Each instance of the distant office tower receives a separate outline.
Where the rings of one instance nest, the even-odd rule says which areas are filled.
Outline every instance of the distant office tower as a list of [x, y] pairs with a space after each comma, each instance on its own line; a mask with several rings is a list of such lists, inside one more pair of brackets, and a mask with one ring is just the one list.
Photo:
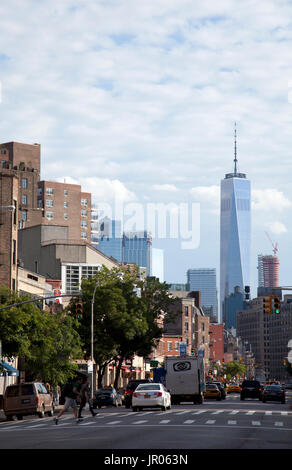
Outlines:
[[84, 240], [91, 244], [91, 193], [81, 192], [81, 185], [47, 181], [40, 181], [38, 184], [38, 208], [42, 210], [42, 225], [48, 225], [69, 226], [69, 239], [74, 240]]
[[162, 249], [152, 248], [151, 263], [151, 276], [158, 278], [160, 282], [164, 282], [164, 250]]
[[225, 298], [223, 316], [223, 322], [226, 329], [237, 328], [236, 317], [236, 311], [244, 309], [244, 295], [241, 291], [239, 286], [235, 286], [233, 294], [232, 292], [229, 296]]
[[244, 292], [244, 286], [250, 285], [250, 242], [251, 238], [250, 231], [250, 181], [246, 179], [246, 175], [237, 171], [236, 128], [235, 130], [234, 172], [225, 175], [225, 179], [221, 181], [221, 200], [220, 237], [220, 307], [222, 316], [224, 301], [226, 297], [233, 293], [235, 287], [239, 285], [241, 292]]
[[104, 218], [99, 221], [99, 229], [98, 244], [94, 245], [97, 249], [109, 257], [114, 257], [120, 264], [122, 261], [122, 241], [123, 241], [121, 229], [121, 221], [117, 220], [112, 220], [108, 218]]
[[187, 280], [189, 287], [190, 291], [201, 291], [201, 304], [204, 312], [214, 321], [218, 321], [218, 309], [216, 281], [216, 269], [214, 268], [211, 269], [207, 268], [202, 268], [198, 269], [189, 269], [187, 272]]
[[146, 267], [147, 275], [151, 275], [152, 241], [151, 235], [146, 231], [142, 231], [138, 232], [127, 232], [123, 234], [123, 239], [122, 258], [124, 263], [133, 263], [141, 267]]
[[279, 287], [279, 260], [277, 256], [267, 255], [258, 255], [258, 287]]
[[18, 218], [18, 227], [20, 228], [32, 226], [41, 223], [42, 210], [38, 210], [37, 201], [37, 189], [40, 178], [40, 144], [27, 144], [15, 142], [9, 142], [0, 144], [1, 172], [4, 176], [4, 174], [18, 177]]

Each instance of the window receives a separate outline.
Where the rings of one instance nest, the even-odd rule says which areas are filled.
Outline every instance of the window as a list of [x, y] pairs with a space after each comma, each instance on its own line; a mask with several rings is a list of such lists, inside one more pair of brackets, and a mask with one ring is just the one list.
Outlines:
[[67, 208], [68, 206], [68, 202], [66, 201], [64, 201], [64, 207]]
[[13, 265], [16, 265], [16, 241], [14, 238], [13, 243]]
[[81, 239], [87, 239], [87, 233], [85, 232], [81, 232]]
[[46, 218], [49, 220], [53, 219], [54, 215], [53, 212], [46, 212]]
[[23, 205], [27, 205], [27, 196], [28, 195], [24, 194], [22, 196], [22, 203]]
[[188, 332], [189, 326], [188, 322], [185, 322], [185, 332]]
[[179, 349], [179, 342], [175, 342], [175, 351], [178, 351]]
[[37, 190], [37, 194], [38, 196], [42, 196], [42, 188], [38, 188]]
[[86, 199], [81, 199], [81, 205], [87, 206], [88, 202], [88, 200]]
[[28, 182], [27, 178], [22, 178], [22, 187], [23, 189], [27, 189], [27, 182]]
[[86, 228], [87, 230], [87, 221], [81, 221], [81, 226], [82, 228]]
[[49, 195], [53, 195], [54, 193], [54, 189], [52, 188], [46, 188], [46, 194]]
[[202, 331], [205, 331], [205, 325], [203, 322], [201, 325]]
[[27, 210], [23, 210], [22, 213], [22, 221], [27, 221]]
[[171, 351], [172, 349], [172, 342], [170, 341], [168, 341], [168, 351]]
[[68, 214], [66, 213], [64, 213], [64, 219], [67, 220], [68, 218]]
[[68, 190], [64, 190], [64, 196], [68, 196]]
[[185, 316], [188, 316], [188, 306], [185, 306], [184, 308]]
[[82, 209], [81, 212], [81, 216], [83, 217], [87, 217], [88, 213], [88, 211], [84, 209]]
[[53, 200], [46, 200], [46, 206], [49, 207], [53, 207]]

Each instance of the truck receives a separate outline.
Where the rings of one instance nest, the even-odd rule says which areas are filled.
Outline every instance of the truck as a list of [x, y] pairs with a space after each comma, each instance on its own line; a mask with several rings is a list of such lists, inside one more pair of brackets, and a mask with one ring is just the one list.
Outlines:
[[205, 379], [203, 358], [199, 357], [189, 356], [177, 357], [179, 356], [167, 356], [165, 359], [165, 367], [153, 370], [153, 376], [154, 382], [160, 382], [164, 384], [171, 395], [172, 404], [179, 404], [182, 402], [191, 402], [201, 404], [203, 403], [203, 394], [205, 387]]

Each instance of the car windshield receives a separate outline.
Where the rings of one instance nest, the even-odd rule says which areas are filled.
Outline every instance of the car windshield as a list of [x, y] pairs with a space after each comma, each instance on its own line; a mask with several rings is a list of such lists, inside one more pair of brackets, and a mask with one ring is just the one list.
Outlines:
[[276, 391], [278, 391], [282, 389], [283, 388], [279, 385], [269, 385], [265, 387], [265, 390]]
[[[127, 386], [127, 390], [135, 390], [139, 384], [140, 385], [142, 383], [146, 383], [144, 382], [129, 382]], [[148, 381], [147, 383], [149, 383]]]
[[209, 384], [208, 383], [207, 388], [212, 389], [217, 389], [217, 385], [215, 384]]
[[146, 384], [148, 385], [140, 385], [137, 387], [137, 391], [144, 390], [160, 390], [160, 385]]

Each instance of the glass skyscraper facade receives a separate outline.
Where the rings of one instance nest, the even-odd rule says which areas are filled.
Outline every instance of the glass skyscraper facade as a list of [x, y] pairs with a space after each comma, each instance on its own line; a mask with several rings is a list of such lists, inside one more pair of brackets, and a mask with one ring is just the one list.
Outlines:
[[122, 243], [123, 241], [121, 229], [121, 221], [117, 220], [111, 220], [106, 218], [100, 221], [99, 226], [98, 244], [93, 244], [94, 247], [109, 257], [114, 257], [120, 264], [122, 261]]
[[217, 298], [216, 275], [216, 268], [203, 268], [199, 269], [189, 269], [187, 272], [187, 280], [189, 287], [190, 291], [201, 291], [201, 303], [204, 313], [211, 317], [212, 321], [218, 320], [218, 303]]
[[132, 263], [142, 267], [146, 267], [147, 276], [151, 275], [152, 255], [152, 239], [150, 235], [147, 231], [140, 231], [136, 232], [126, 232], [123, 234], [122, 259], [124, 263]]
[[225, 175], [225, 179], [221, 181], [221, 197], [220, 220], [220, 296], [221, 320], [226, 320], [224, 317], [224, 299], [234, 292], [234, 287], [239, 286], [242, 293], [244, 292], [244, 286], [250, 285], [250, 253], [251, 231], [251, 218], [250, 205], [251, 193], [250, 182], [246, 177], [246, 175], [237, 171], [236, 140], [235, 134], [235, 147], [234, 172]]

